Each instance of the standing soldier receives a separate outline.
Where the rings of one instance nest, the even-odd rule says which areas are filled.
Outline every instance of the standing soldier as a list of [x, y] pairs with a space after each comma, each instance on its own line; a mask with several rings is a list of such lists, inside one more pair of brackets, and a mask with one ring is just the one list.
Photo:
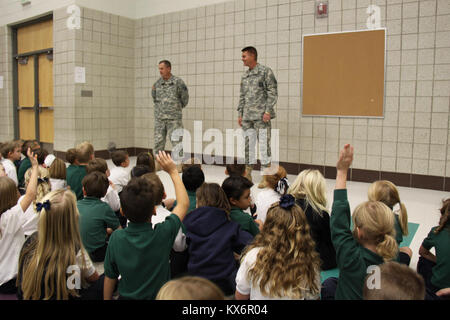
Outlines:
[[[173, 152], [178, 151], [178, 154], [172, 154], [174, 160], [183, 158], [182, 139], [182, 135], [178, 141], [171, 134], [177, 129], [183, 129], [182, 116], [182, 110], [188, 103], [189, 97], [188, 90], [182, 79], [171, 74], [171, 63], [166, 60], [159, 61], [159, 70], [161, 78], [156, 81], [152, 88], [152, 95], [154, 103], [154, 116], [155, 120], [154, 133], [154, 151], [155, 157], [165, 146], [167, 134], [172, 144]], [[177, 144], [182, 148], [174, 150]]]
[[243, 75], [241, 80], [239, 105], [237, 109], [239, 114], [238, 121], [244, 132], [245, 146], [245, 162], [248, 174], [252, 170], [252, 166], [255, 162], [254, 152], [256, 141], [255, 133], [259, 142], [262, 168], [261, 171], [269, 166], [271, 161], [271, 150], [270, 146], [271, 132], [271, 119], [275, 118], [275, 114], [274, 107], [277, 101], [277, 81], [271, 69], [258, 63], [257, 60], [257, 50], [253, 47], [245, 47], [242, 51], [242, 58], [243, 64], [249, 68]]

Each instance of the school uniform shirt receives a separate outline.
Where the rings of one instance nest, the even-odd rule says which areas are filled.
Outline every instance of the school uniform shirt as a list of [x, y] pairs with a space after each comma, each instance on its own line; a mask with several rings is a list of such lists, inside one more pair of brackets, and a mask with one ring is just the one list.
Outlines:
[[[181, 224], [181, 226], [178, 232], [173, 245], [173, 250], [177, 252], [181, 252], [185, 250], [187, 247], [186, 241], [186, 237], [183, 224]], [[152, 224], [153, 228], [154, 229], [158, 223], [160, 223], [164, 222], [166, 218], [170, 216], [172, 214], [171, 212], [160, 205], [159, 204], [156, 208], [156, 215], [153, 215], [151, 219]]]
[[274, 190], [270, 188], [263, 188], [258, 194], [255, 201], [255, 204], [257, 208], [256, 215], [257, 213], [257, 219], [262, 221], [264, 223], [267, 215], [267, 212], [271, 205], [276, 202], [279, 202], [281, 195]]
[[436, 254], [436, 265], [432, 268], [432, 272], [431, 283], [435, 286], [440, 289], [450, 287], [450, 222], [447, 227], [443, 229], [437, 234], [434, 233], [435, 227], [432, 228], [427, 237], [423, 242], [422, 245], [425, 249], [429, 250], [434, 247]]
[[86, 175], [87, 174], [85, 165], [68, 165], [66, 173], [67, 183], [70, 187], [71, 190], [76, 194], [77, 200], [79, 200], [83, 199], [82, 185], [82, 181], [83, 179]]
[[91, 253], [97, 249], [105, 246], [107, 235], [106, 228], [112, 228], [114, 231], [120, 224], [116, 215], [109, 205], [97, 198], [93, 197], [85, 197], [84, 199], [77, 201], [77, 205], [80, 216], [79, 220], [80, 224], [80, 233], [83, 244], [88, 253]]
[[[191, 191], [187, 190], [188, 197], [189, 201], [189, 206], [187, 212], [188, 213], [196, 209], [196, 191]], [[177, 204], [177, 201], [175, 199], [173, 206], [174, 209]]]
[[51, 191], [53, 191], [57, 190], [64, 189], [67, 187], [67, 181], [64, 179], [58, 179], [50, 178], [49, 180], [51, 187]]
[[403, 241], [403, 234], [399, 219], [399, 216], [396, 214], [394, 214], [395, 219], [394, 223], [395, 233], [396, 233], [395, 238], [398, 245]]
[[[38, 228], [39, 218], [40, 216], [36, 211], [32, 202], [30, 205], [24, 213], [24, 220], [25, 220], [23, 225], [22, 228], [24, 232], [25, 236], [29, 236], [36, 232]], [[18, 203], [20, 203], [24, 197], [24, 195], [19, 198]]]
[[128, 183], [130, 179], [130, 169], [119, 166], [116, 166], [110, 170], [110, 173], [109, 180], [112, 181], [115, 185], [119, 194], [122, 190]]
[[118, 290], [121, 298], [128, 299], [154, 299], [163, 284], [170, 280], [170, 266], [169, 262], [171, 249], [175, 239], [181, 226], [181, 221], [175, 214], [171, 214], [162, 223], [158, 223], [153, 230], [152, 223], [137, 223], [129, 222], [128, 227], [125, 229], [115, 231], [111, 236], [109, 242], [104, 263], [104, 268], [105, 276], [112, 279], [116, 279], [121, 276], [118, 286]]
[[18, 181], [20, 187], [24, 186], [24, 177], [25, 173], [28, 169], [32, 167], [31, 162], [28, 157], [24, 159], [23, 160], [20, 165], [17, 176], [18, 176]]
[[[275, 297], [263, 295], [260, 290], [259, 281], [255, 287], [252, 282], [248, 275], [249, 270], [253, 268], [256, 262], [258, 254], [262, 248], [254, 248], [247, 252], [242, 261], [236, 276], [236, 291], [244, 295], [250, 295], [250, 300], [294, 300], [287, 295], [283, 297]], [[304, 298], [298, 300], [315, 300], [319, 299], [319, 293], [315, 294], [312, 294], [311, 291], [306, 289], [306, 283], [301, 286], [305, 288], [302, 293]], [[317, 269], [316, 276], [317, 287], [320, 288], [320, 274]]]
[[15, 182], [16, 186], [18, 186], [18, 181], [17, 170], [15, 164], [9, 159], [5, 159], [7, 158], [3, 159], [2, 158], [1, 162], [5, 170], [6, 175], [10, 178]]
[[194, 210], [186, 216], [183, 222], [186, 228], [189, 254], [188, 268], [188, 272], [194, 275], [206, 278], [214, 282], [224, 280], [229, 281], [230, 285], [234, 286], [237, 269], [236, 263], [233, 252], [240, 253], [244, 247], [252, 241], [253, 236], [240, 228], [239, 224], [233, 221], [228, 220], [226, 212], [219, 208], [204, 206]]
[[346, 189], [334, 190], [334, 199], [332, 207], [332, 212], [330, 220], [331, 235], [333, 244], [336, 250], [336, 257], [337, 263], [340, 273], [335, 296], [335, 300], [362, 300], [364, 282], [367, 275], [367, 268], [372, 265], [378, 265], [384, 262], [382, 257], [360, 245], [354, 238], [350, 228], [351, 213]]
[[337, 267], [336, 256], [336, 252], [331, 239], [330, 221], [330, 217], [327, 211], [316, 212], [306, 199], [302, 198], [297, 198], [296, 202], [305, 213], [310, 229], [311, 236], [316, 244], [316, 250], [320, 255], [321, 263], [321, 270], [328, 270]]
[[19, 201], [17, 205], [4, 212], [0, 216], [0, 286], [16, 277], [18, 268], [18, 263], [20, 251], [25, 240], [25, 235], [22, 226], [26, 221], [25, 216]]
[[231, 207], [230, 215], [230, 219], [235, 222], [239, 224], [241, 226], [242, 230], [249, 232], [251, 235], [255, 236], [260, 232], [258, 226], [254, 221], [252, 217], [241, 209], [237, 207], [233, 206], [234, 207]]
[[114, 212], [116, 212], [120, 210], [120, 198], [116, 189], [115, 189], [110, 185], [107, 190], [105, 197], [101, 198], [101, 200], [109, 205]]

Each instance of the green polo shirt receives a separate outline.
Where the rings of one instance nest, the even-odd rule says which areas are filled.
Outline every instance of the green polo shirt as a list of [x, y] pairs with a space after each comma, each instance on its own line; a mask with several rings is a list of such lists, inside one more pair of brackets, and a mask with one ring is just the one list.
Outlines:
[[27, 170], [32, 167], [31, 162], [27, 156], [21, 163], [18, 172], [18, 180], [19, 186], [24, 186], [24, 182], [25, 182], [24, 176]]
[[108, 204], [95, 197], [85, 197], [84, 199], [77, 201], [77, 205], [80, 215], [79, 221], [80, 223], [80, 232], [83, 244], [87, 251], [91, 253], [95, 250], [102, 247], [106, 244], [107, 233], [106, 228], [116, 229], [120, 224], [118, 219], [114, 212]]
[[335, 297], [336, 300], [362, 300], [364, 280], [367, 275], [367, 268], [372, 265], [378, 265], [384, 262], [382, 257], [360, 245], [354, 238], [350, 228], [351, 212], [347, 197], [347, 189], [334, 190], [334, 198], [330, 223], [332, 241], [336, 251], [337, 264], [340, 272]]
[[118, 286], [119, 293], [122, 298], [129, 299], [137, 299], [142, 300], [155, 298], [159, 290], [166, 282], [170, 280], [170, 268], [169, 259], [171, 250], [181, 224], [181, 220], [174, 213], [167, 217], [163, 223], [156, 224], [155, 229], [152, 229], [152, 223], [136, 223], [130, 222], [126, 229], [116, 231], [111, 235], [108, 246], [104, 264], [104, 270], [106, 277], [113, 279], [117, 279], [120, 274], [122, 276]]
[[231, 207], [230, 218], [231, 220], [238, 223], [241, 227], [241, 229], [246, 231], [255, 236], [259, 233], [259, 229], [257, 224], [256, 224], [251, 216], [239, 208], [234, 206]]
[[396, 236], [395, 234], [395, 239], [398, 245], [403, 241], [403, 233], [402, 229], [400, 225], [399, 216], [396, 214], [394, 214], [395, 218], [394, 228], [395, 230]]
[[67, 183], [70, 187], [71, 190], [76, 194], [77, 198], [77, 200], [79, 200], [83, 199], [82, 185], [82, 181], [83, 179], [86, 175], [87, 174], [85, 165], [69, 165], [66, 172], [66, 177]]
[[429, 250], [434, 247], [436, 252], [436, 265], [433, 267], [432, 272], [431, 283], [440, 289], [450, 287], [450, 225], [442, 230], [437, 234], [434, 233], [435, 227], [432, 228], [427, 237], [423, 242], [422, 245], [425, 249]]
[[[187, 191], [188, 196], [189, 200], [189, 207], [187, 211], [187, 214], [195, 209], [196, 209], [196, 191]], [[174, 209], [177, 204], [177, 201], [175, 200], [173, 207]]]

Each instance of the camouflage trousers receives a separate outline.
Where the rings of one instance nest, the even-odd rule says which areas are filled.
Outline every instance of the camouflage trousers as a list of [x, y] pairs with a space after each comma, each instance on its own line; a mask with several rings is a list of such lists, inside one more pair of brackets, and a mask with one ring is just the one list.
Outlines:
[[269, 166], [271, 161], [271, 121], [265, 122], [261, 120], [242, 120], [242, 128], [244, 132], [245, 146], [245, 164], [247, 165], [256, 164], [256, 151], [255, 153], [256, 142], [258, 139], [259, 145], [259, 150], [261, 159], [261, 165], [265, 167]]
[[176, 129], [183, 129], [182, 119], [169, 120], [165, 120], [155, 119], [154, 138], [154, 151], [155, 157], [159, 151], [164, 151], [166, 143], [166, 137], [168, 136], [172, 146], [172, 157], [176, 162], [178, 156], [178, 159], [182, 159], [183, 155], [182, 136], [182, 132], [175, 132], [175, 136], [173, 134]]

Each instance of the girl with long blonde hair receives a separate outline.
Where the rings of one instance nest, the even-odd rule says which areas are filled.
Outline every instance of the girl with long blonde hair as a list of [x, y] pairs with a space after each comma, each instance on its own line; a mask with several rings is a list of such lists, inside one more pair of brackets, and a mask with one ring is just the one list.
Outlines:
[[25, 243], [20, 254], [19, 263], [19, 271], [17, 279], [17, 283], [19, 290], [19, 297], [28, 300], [64, 300], [76, 298], [102, 299], [103, 280], [98, 274], [83, 246], [79, 230], [79, 215], [76, 203], [76, 197], [72, 191], [60, 189], [47, 194], [37, 206], [40, 216], [38, 228], [38, 232], [29, 237]]
[[315, 249], [315, 243], [310, 234], [310, 228], [303, 210], [297, 205], [292, 195], [283, 195], [278, 202], [273, 204], [268, 211], [266, 220], [260, 233], [242, 254], [241, 264], [236, 277], [236, 299], [242, 300], [248, 299], [318, 299], [320, 291], [320, 260], [319, 255]]
[[335, 299], [340, 300], [362, 300], [366, 275], [370, 273], [373, 267], [396, 258], [398, 254], [398, 246], [395, 239], [394, 216], [389, 208], [384, 203], [376, 201], [367, 201], [357, 206], [353, 213], [353, 230], [350, 229], [351, 212], [347, 196], [346, 184], [348, 171], [353, 159], [353, 148], [348, 143], [340, 152], [339, 159], [336, 166], [337, 170], [334, 198], [330, 222], [332, 241], [337, 253], [337, 264], [340, 272], [339, 279], [333, 277], [325, 280], [322, 284], [321, 298], [325, 300]]
[[287, 192], [295, 197], [296, 202], [302, 209], [305, 213], [310, 227], [312, 237], [316, 244], [316, 250], [319, 252], [321, 260], [321, 269], [326, 270], [331, 269], [336, 267], [336, 252], [331, 240], [330, 219], [329, 213], [327, 208], [326, 181], [322, 174], [317, 170], [308, 169], [300, 172], [295, 180], [290, 186]]

